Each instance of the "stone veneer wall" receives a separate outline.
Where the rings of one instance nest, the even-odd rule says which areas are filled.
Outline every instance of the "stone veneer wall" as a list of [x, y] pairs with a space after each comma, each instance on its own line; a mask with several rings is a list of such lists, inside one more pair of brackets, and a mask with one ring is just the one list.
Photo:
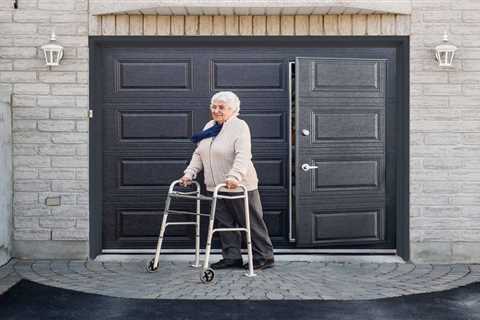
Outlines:
[[[238, 16], [184, 16], [114, 15], [96, 17], [88, 15], [88, 0], [21, 0], [19, 10], [0, 7], [0, 88], [13, 92], [14, 184], [14, 249], [18, 257], [87, 257], [88, 251], [88, 35], [347, 35], [411, 35], [411, 94], [410, 98], [411, 118], [411, 196], [410, 217], [412, 261], [420, 262], [480, 262], [480, 34], [480, 2], [473, 0], [413, 0], [412, 16], [392, 15]], [[460, 47], [452, 70], [439, 69], [433, 60], [432, 48], [441, 41], [444, 29], [449, 31], [451, 41]], [[50, 69], [44, 66], [39, 46], [45, 43], [54, 25], [60, 42], [66, 47], [65, 56], [61, 66]], [[46, 196], [62, 196], [62, 206], [48, 208], [44, 203]]]
[[[440, 262], [480, 262], [480, 32], [480, 1], [470, 0], [412, 0], [413, 12], [411, 17], [410, 104], [411, 131], [410, 140], [410, 209], [411, 255], [413, 261]], [[450, 41], [458, 46], [453, 68], [448, 70], [439, 68], [433, 59], [433, 48], [440, 43], [444, 29], [448, 31]]]
[[[13, 249], [15, 256], [21, 258], [85, 258], [88, 254], [88, 76], [88, 0], [20, 0], [17, 9], [13, 9], [10, 1], [4, 1], [0, 9], [0, 89], [12, 92], [14, 191]], [[65, 47], [65, 54], [61, 66], [46, 68], [40, 46], [48, 42], [53, 26], [59, 40]], [[52, 207], [45, 206], [45, 197], [61, 195], [61, 205]]]

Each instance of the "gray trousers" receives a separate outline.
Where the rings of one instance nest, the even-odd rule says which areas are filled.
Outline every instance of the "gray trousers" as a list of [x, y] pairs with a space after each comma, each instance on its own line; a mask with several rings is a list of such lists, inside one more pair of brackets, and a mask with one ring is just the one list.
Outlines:
[[[250, 213], [250, 222], [252, 246], [253, 257], [256, 261], [268, 258], [273, 258], [273, 246], [265, 223], [263, 219], [263, 212], [258, 189], [248, 192], [249, 207]], [[222, 228], [245, 227], [244, 199], [218, 199], [215, 217], [217, 227]], [[241, 244], [242, 234], [246, 236], [245, 232], [234, 231], [218, 232], [222, 248], [222, 254], [224, 259], [241, 259]]]

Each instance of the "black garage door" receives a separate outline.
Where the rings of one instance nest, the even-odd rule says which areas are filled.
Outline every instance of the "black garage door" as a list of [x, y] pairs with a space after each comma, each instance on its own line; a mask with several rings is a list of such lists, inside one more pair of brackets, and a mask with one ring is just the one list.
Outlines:
[[[398, 159], [401, 142], [398, 135], [400, 99], [399, 94], [397, 50], [396, 46], [351, 44], [345, 40], [330, 44], [303, 39], [293, 42], [272, 38], [258, 39], [226, 38], [221, 39], [177, 38], [131, 38], [99, 41], [92, 50], [91, 89], [93, 107], [91, 173], [93, 230], [100, 230], [95, 240], [102, 249], [128, 249], [153, 248], [159, 231], [159, 226], [169, 183], [181, 176], [194, 148], [189, 139], [193, 132], [198, 132], [209, 119], [209, 100], [214, 93], [223, 90], [233, 90], [241, 99], [241, 117], [250, 125], [253, 142], [253, 161], [259, 175], [261, 196], [267, 224], [276, 248], [331, 248], [396, 249], [397, 191]], [[193, 248], [193, 229], [188, 226], [172, 226], [167, 229], [165, 248]], [[176, 203], [179, 210], [193, 209], [192, 205], [185, 201]], [[203, 212], [208, 212], [208, 204], [204, 204]], [[202, 239], [207, 226], [204, 220]]]

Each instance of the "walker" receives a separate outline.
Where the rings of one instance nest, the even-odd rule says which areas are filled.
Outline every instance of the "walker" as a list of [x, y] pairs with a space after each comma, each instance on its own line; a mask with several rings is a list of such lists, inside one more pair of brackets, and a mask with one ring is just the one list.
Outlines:
[[[174, 187], [182, 181], [176, 179], [170, 185], [166, 202], [159, 236], [156, 249], [155, 257], [147, 263], [146, 268], [147, 272], [156, 272], [158, 269], [160, 253], [164, 235], [167, 226], [172, 225], [195, 225], [195, 263], [191, 266], [196, 268], [200, 267], [199, 259], [200, 243], [200, 216], [209, 216], [209, 224], [205, 254], [205, 258], [202, 269], [200, 273], [200, 279], [202, 283], [210, 283], [214, 278], [214, 271], [209, 266], [209, 258], [211, 250], [211, 243], [214, 232], [242, 231], [246, 232], [249, 270], [245, 275], [249, 277], [257, 276], [253, 270], [253, 262], [248, 201], [248, 193], [246, 187], [240, 184], [239, 186], [243, 191], [243, 195], [230, 196], [219, 194], [220, 189], [226, 187], [225, 183], [220, 184], [215, 187], [212, 197], [205, 196], [200, 193], [200, 184], [196, 181], [191, 181], [196, 187], [196, 191], [185, 192], [175, 191]], [[246, 228], [213, 228], [214, 222], [217, 199], [244, 199]], [[170, 208], [172, 198], [183, 198], [196, 200], [196, 212], [172, 210]], [[167, 222], [168, 214], [196, 215], [196, 222]], [[210, 213], [206, 214], [200, 213], [200, 200], [208, 201], [212, 201]]]

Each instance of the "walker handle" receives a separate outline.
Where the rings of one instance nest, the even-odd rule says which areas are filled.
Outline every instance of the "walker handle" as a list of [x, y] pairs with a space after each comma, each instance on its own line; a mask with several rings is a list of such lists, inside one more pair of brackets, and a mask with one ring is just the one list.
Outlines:
[[[174, 188], [176, 184], [183, 186], [179, 183], [181, 183], [181, 179], [180, 181], [179, 179], [174, 181], [170, 184], [169, 191], [167, 192], [172, 193]], [[202, 188], [200, 188], [200, 184], [195, 180], [192, 180], [192, 184], [195, 184], [196, 186], [196, 191], [198, 191]], [[180, 191], [179, 193], [181, 193]]]
[[[225, 187], [226, 189], [226, 183], [221, 183], [216, 186], [214, 190], [213, 197], [217, 197], [220, 189]], [[244, 194], [247, 193], [247, 189], [245, 185], [241, 184], [239, 184], [237, 188], [241, 188], [244, 190], [242, 191]]]

